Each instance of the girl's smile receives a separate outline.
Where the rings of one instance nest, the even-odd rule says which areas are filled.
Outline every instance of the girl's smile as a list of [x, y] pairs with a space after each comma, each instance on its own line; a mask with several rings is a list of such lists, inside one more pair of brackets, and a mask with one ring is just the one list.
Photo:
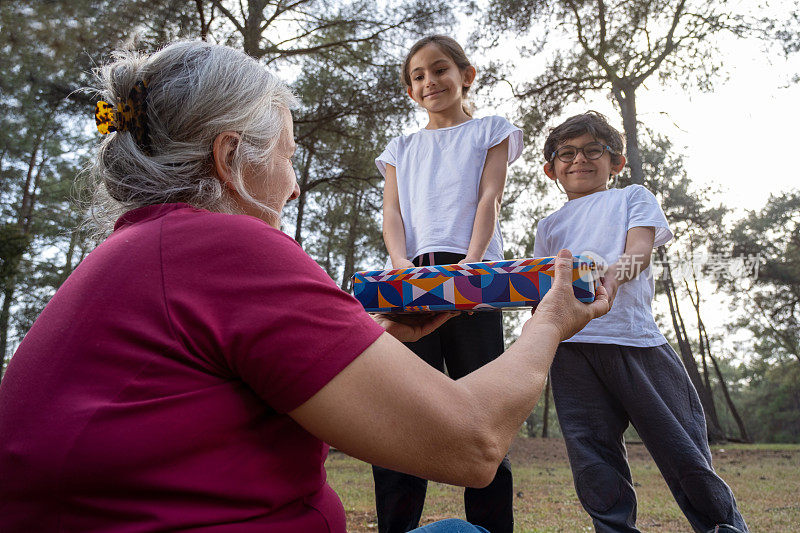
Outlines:
[[431, 122], [428, 127], [438, 128], [452, 126], [464, 122], [470, 118], [462, 109], [464, 87], [470, 87], [475, 77], [475, 68], [470, 66], [462, 70], [456, 64], [453, 59], [434, 44], [428, 44], [414, 54], [408, 64], [410, 83], [407, 89], [409, 96], [429, 113]]

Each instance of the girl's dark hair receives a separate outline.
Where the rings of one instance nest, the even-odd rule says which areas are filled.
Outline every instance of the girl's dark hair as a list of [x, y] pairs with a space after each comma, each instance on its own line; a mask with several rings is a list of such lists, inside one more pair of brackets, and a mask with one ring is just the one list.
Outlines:
[[564, 141], [588, 134], [596, 139], [601, 140], [610, 146], [615, 153], [611, 153], [611, 160], [613, 164], [618, 164], [624, 151], [624, 139], [621, 133], [609, 124], [607, 118], [602, 114], [596, 111], [590, 111], [571, 117], [551, 130], [545, 143], [543, 153], [545, 158], [548, 162], [552, 161], [554, 152]]
[[[419, 40], [413, 45], [406, 56], [401, 69], [401, 79], [406, 88], [411, 86], [411, 78], [409, 70], [411, 59], [417, 52], [426, 46], [432, 44], [436, 46], [451, 59], [462, 72], [472, 65], [461, 46], [455, 40], [450, 37], [442, 35], [430, 35]], [[468, 102], [464, 102], [463, 109], [465, 113], [471, 117], [473, 110], [473, 106]], [[462, 98], [468, 101], [468, 95], [469, 87], [465, 86], [462, 89]]]

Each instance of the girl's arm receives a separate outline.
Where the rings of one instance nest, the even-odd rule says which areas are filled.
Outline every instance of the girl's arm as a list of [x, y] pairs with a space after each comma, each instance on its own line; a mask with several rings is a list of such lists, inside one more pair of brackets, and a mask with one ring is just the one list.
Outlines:
[[589, 320], [607, 312], [608, 304], [604, 289], [600, 286], [595, 303], [583, 304], [574, 297], [572, 286], [571, 254], [564, 249], [557, 259], [552, 287], [524, 326], [518, 340], [495, 360], [455, 382], [426, 363], [388, 333], [382, 335], [324, 387], [289, 415], [312, 434], [351, 456], [381, 466], [450, 484], [479, 487], [488, 485], [517, 432], [539, 399], [557, 344], [584, 327]]
[[635, 278], [650, 265], [655, 236], [655, 227], [634, 227], [627, 231], [625, 250], [615, 263], [609, 266], [603, 277], [603, 285], [607, 290], [610, 304], [612, 304], [619, 286]]
[[492, 147], [488, 151], [481, 178], [479, 189], [478, 203], [468, 250], [465, 258], [459, 263], [477, 262], [482, 260], [492, 238], [499, 214], [506, 178], [509, 142], [507, 138], [500, 143]]
[[413, 267], [412, 263], [406, 257], [406, 250], [405, 231], [400, 209], [395, 166], [386, 163], [383, 203], [383, 238], [394, 268], [402, 268]]

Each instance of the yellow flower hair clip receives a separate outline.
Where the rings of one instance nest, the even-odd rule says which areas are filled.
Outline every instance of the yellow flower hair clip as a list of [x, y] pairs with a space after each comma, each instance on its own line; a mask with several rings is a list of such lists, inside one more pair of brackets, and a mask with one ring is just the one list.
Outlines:
[[130, 132], [134, 137], [138, 145], [147, 153], [149, 146], [149, 134], [147, 122], [147, 81], [137, 81], [132, 88], [127, 99], [123, 102], [118, 103], [116, 107], [105, 101], [98, 101], [95, 108], [95, 119], [98, 131], [103, 135], [114, 132]]

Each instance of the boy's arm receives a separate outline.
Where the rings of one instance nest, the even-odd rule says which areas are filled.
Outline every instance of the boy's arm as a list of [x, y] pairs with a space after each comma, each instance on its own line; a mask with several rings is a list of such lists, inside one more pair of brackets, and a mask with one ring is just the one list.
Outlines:
[[500, 143], [492, 147], [488, 151], [479, 186], [478, 203], [468, 250], [465, 258], [458, 263], [477, 262], [482, 260], [492, 238], [499, 214], [506, 178], [509, 142], [508, 137]]
[[406, 258], [406, 250], [405, 231], [400, 209], [398, 189], [397, 190], [396, 170], [393, 165], [386, 164], [383, 203], [383, 238], [392, 263], [393, 268], [404, 268], [413, 267], [413, 263]]
[[615, 263], [609, 266], [603, 277], [603, 285], [607, 290], [610, 304], [613, 304], [616, 293], [620, 285], [634, 279], [650, 265], [655, 236], [655, 227], [632, 227], [627, 233], [625, 249], [623, 253]]

